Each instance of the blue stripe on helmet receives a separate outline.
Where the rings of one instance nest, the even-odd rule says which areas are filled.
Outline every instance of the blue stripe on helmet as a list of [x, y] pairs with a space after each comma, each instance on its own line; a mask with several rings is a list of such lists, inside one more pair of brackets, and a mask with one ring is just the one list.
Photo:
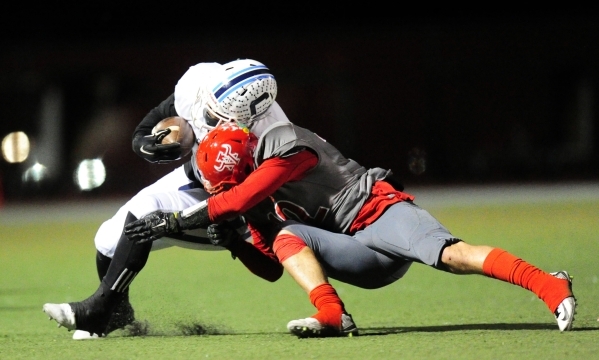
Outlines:
[[251, 71], [243, 72], [244, 71], [239, 72], [231, 77], [226, 83], [222, 84], [222, 83], [213, 90], [214, 95], [217, 99], [221, 97], [223, 93], [232, 88], [233, 87], [237, 88], [237, 84], [251, 77], [262, 74], [268, 74], [270, 75], [268, 70], [265, 66], [257, 69], [252, 68]]
[[239, 76], [244, 73], [254, 71], [259, 69], [263, 69], [268, 70], [268, 68], [266, 66], [262, 65], [252, 65], [254, 66], [249, 66], [238, 71], [229, 76], [228, 77], [228, 81], [230, 81], [238, 76]]
[[267, 73], [268, 74], [257, 75], [259, 76], [254, 76], [236, 84], [235, 86], [230, 87], [223, 92], [220, 92], [219, 96], [217, 97], [217, 101], [219, 102], [233, 92], [242, 87], [254, 81], [260, 79], [269, 78], [273, 78], [275, 77], [271, 74]]

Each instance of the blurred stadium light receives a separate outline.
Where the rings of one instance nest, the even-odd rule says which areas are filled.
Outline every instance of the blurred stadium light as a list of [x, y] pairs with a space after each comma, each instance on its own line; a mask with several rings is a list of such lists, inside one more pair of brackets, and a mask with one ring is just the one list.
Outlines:
[[[144, 115], [171, 94], [178, 79], [191, 65], [203, 61], [225, 62], [240, 57], [256, 58], [270, 67], [280, 84], [277, 100], [292, 121], [315, 132], [365, 166], [389, 168], [408, 188], [422, 185], [483, 184], [599, 180], [599, 106], [599, 22], [590, 16], [579, 18], [560, 13], [553, 17], [497, 17], [493, 19], [416, 19], [411, 16], [389, 22], [347, 24], [334, 27], [301, 25], [278, 28], [275, 32], [219, 30], [218, 34], [154, 27], [159, 36], [151, 36], [145, 26], [142, 33], [125, 35], [118, 26], [132, 25], [127, 21], [115, 21], [121, 12], [116, 10], [111, 19], [103, 18], [92, 27], [89, 17], [80, 17], [90, 32], [82, 34], [74, 16], [68, 16], [69, 24], [42, 16], [58, 33], [45, 32], [41, 41], [40, 32], [31, 30], [29, 39], [12, 30], [0, 55], [0, 64], [4, 75], [0, 80], [0, 95], [3, 99], [1, 137], [21, 130], [30, 140], [30, 150], [23, 162], [0, 161], [0, 174], [6, 201], [44, 197], [132, 195], [180, 164], [162, 165], [149, 164], [131, 152], [131, 134]], [[99, 182], [90, 176], [88, 185], [72, 179], [85, 159], [101, 159], [106, 175], [98, 191], [80, 191]], [[22, 179], [42, 178], [49, 179], [39, 187], [23, 186]], [[84, 173], [94, 174], [94, 165], [86, 165]], [[29, 30], [29, 22], [16, 21], [20, 25]]]
[[29, 154], [30, 148], [30, 144], [28, 136], [22, 131], [18, 131], [16, 132], [12, 132], [5, 136], [2, 141], [2, 155], [5, 160], [10, 163], [20, 163], [26, 160]]
[[103, 184], [106, 178], [106, 172], [105, 167], [101, 159], [86, 159], [81, 162], [76, 170], [74, 179], [76, 184], [81, 190], [86, 191], [91, 190], [100, 186]]
[[31, 182], [33, 183], [37, 183], [41, 182], [46, 179], [48, 175], [48, 171], [47, 167], [37, 162], [23, 173], [22, 180], [25, 183]]

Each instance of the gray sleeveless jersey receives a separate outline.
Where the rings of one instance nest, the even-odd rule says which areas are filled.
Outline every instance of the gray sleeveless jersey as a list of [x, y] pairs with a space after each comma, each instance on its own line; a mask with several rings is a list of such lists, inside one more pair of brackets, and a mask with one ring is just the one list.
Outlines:
[[258, 166], [265, 160], [274, 157], [284, 157], [296, 153], [301, 149], [309, 149], [318, 155], [318, 163], [316, 167], [310, 170], [304, 178], [299, 181], [287, 182], [272, 195], [278, 217], [284, 220], [293, 219], [330, 231], [346, 233], [364, 203], [370, 194], [374, 182], [390, 175], [391, 171], [380, 168], [366, 169], [355, 161], [344, 157], [336, 148], [311, 131], [289, 123], [275, 123], [265, 130], [259, 140], [255, 155], [255, 161]]

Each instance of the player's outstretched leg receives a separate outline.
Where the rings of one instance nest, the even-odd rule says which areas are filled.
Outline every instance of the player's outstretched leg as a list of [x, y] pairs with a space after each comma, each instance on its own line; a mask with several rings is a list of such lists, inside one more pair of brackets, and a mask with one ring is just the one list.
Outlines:
[[[115, 254], [99, 287], [95, 293], [84, 301], [65, 304], [56, 304], [48, 303], [43, 306], [43, 311], [59, 323], [59, 327], [63, 326], [70, 330], [81, 330], [89, 333], [89, 337], [104, 336], [117, 328], [108, 326], [114, 313], [118, 311], [119, 306], [123, 306], [122, 310], [126, 316], [133, 317], [133, 310], [127, 300], [128, 288], [130, 284], [146, 263], [153, 243], [135, 244], [128, 240], [126, 236], [122, 235], [116, 248]], [[136, 220], [136, 217], [129, 213], [125, 222], [126, 223]]]
[[543, 301], [554, 315], [560, 331], [568, 331], [572, 329], [572, 325], [576, 311], [576, 300], [572, 291], [572, 279], [566, 271], [561, 271], [553, 273], [547, 273], [519, 258], [503, 250], [495, 248], [486, 257], [483, 264], [483, 271], [485, 275], [517, 285], [533, 292]]

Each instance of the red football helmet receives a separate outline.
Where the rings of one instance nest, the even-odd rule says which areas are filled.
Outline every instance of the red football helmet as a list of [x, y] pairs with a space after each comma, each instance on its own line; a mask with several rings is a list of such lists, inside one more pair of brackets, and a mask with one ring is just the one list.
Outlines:
[[215, 194], [227, 189], [240, 183], [245, 180], [250, 173], [254, 170], [254, 164], [253, 157], [258, 139], [249, 129], [240, 123], [232, 122], [221, 123], [221, 124], [209, 132], [202, 140], [196, 153], [196, 162], [204, 183], [205, 190], [211, 194]]

